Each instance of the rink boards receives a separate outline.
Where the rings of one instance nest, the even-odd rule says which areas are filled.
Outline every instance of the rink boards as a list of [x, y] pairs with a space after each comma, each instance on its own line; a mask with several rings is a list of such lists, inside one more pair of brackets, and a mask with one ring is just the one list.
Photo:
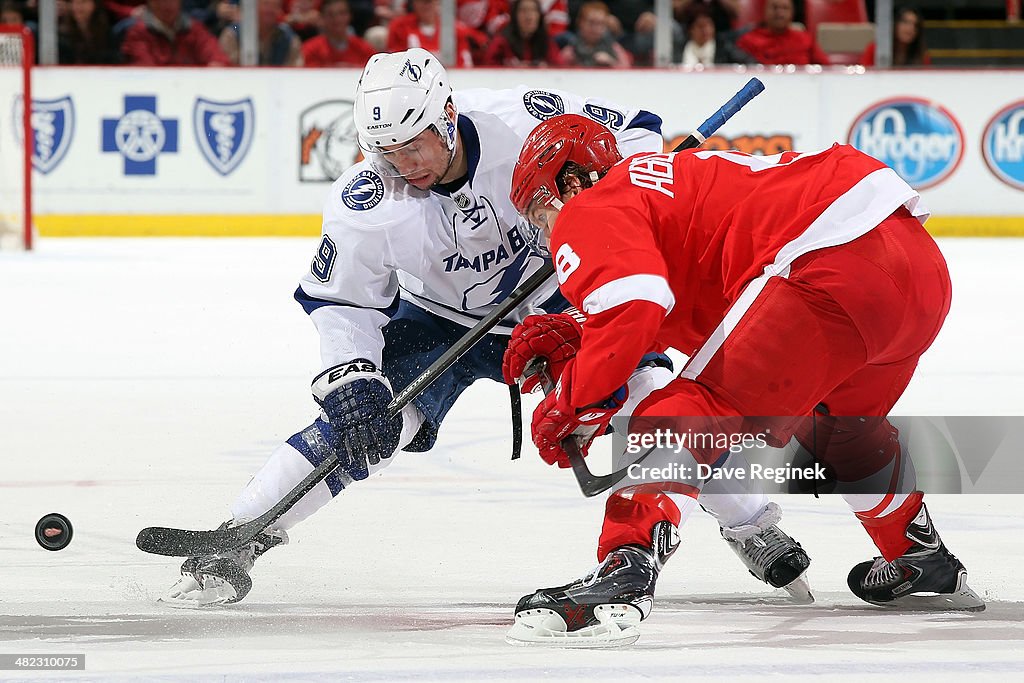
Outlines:
[[[35, 69], [33, 160], [37, 227], [41, 235], [180, 236], [316, 235], [320, 213], [332, 180], [358, 159], [350, 108], [359, 70], [61, 68]], [[851, 143], [886, 162], [918, 189], [937, 218], [928, 226], [937, 234], [1003, 235], [1024, 233], [1024, 71], [920, 71], [866, 72], [862, 69], [755, 70], [727, 69], [699, 72], [667, 70], [616, 72], [553, 70], [460, 70], [452, 73], [455, 88], [530, 86], [523, 103], [540, 119], [559, 113], [560, 100], [546, 89], [559, 89], [599, 96], [660, 114], [667, 145], [715, 110], [753, 74], [764, 80], [767, 90], [705, 145], [763, 154], [823, 148], [835, 142]], [[20, 145], [11, 125], [17, 102], [0, 102], [0, 150]], [[614, 107], [596, 109], [592, 115], [613, 126], [629, 125]]]

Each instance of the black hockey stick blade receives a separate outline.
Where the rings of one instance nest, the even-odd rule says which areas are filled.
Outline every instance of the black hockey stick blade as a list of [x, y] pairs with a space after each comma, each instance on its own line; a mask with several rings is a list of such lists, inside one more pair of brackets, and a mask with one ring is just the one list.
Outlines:
[[[186, 557], [208, 555], [244, 545], [268, 528], [289, 510], [306, 494], [333, 472], [339, 464], [337, 457], [333, 455], [324, 460], [274, 506], [260, 517], [232, 528], [200, 531], [161, 527], [148, 527], [139, 532], [136, 541], [137, 547], [144, 552], [161, 555]], [[522, 304], [554, 274], [553, 264], [546, 262], [539, 270], [524, 282], [395, 397], [388, 407], [388, 415], [393, 417], [452, 365], [490, 330]]]
[[[587, 497], [592, 497], [605, 491], [627, 475], [629, 468], [645, 459], [654, 449], [649, 449], [633, 462], [621, 469], [605, 475], [597, 475], [591, 472], [585, 461], [585, 457], [581, 451], [574, 437], [570, 436], [560, 441], [560, 446], [567, 456], [581, 492]], [[539, 357], [528, 363], [524, 370], [523, 379], [536, 375], [539, 377], [542, 389], [546, 395], [554, 389], [554, 382], [548, 369], [547, 361]]]
[[574, 440], [570, 438], [560, 443], [567, 455], [581, 491], [587, 497], [592, 497], [604, 492], [626, 477], [630, 468], [644, 460], [654, 451], [653, 447], [649, 449], [629, 465], [605, 475], [597, 475], [591, 472], [585, 461], [585, 457]]
[[[244, 524], [230, 529], [206, 531], [196, 531], [163, 527], [149, 527], [140, 531], [136, 541], [137, 547], [144, 552], [168, 556], [196, 556], [209, 555], [245, 545], [255, 536]], [[262, 529], [256, 529], [257, 534]]]
[[247, 544], [287, 512], [298, 500], [335, 470], [338, 464], [337, 456], [333, 456], [326, 459], [312, 471], [274, 506], [262, 515], [251, 521], [230, 528], [211, 530], [190, 530], [162, 527], [147, 527], [137, 535], [136, 544], [141, 551], [159, 555], [191, 557], [214, 554]]

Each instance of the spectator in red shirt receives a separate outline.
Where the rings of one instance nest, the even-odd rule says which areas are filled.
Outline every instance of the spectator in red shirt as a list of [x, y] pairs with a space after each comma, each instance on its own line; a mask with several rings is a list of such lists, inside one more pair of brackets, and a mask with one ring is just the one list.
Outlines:
[[[892, 65], [896, 67], [930, 65], [931, 61], [924, 40], [921, 15], [917, 10], [910, 8], [903, 8], [899, 12], [893, 28], [892, 59]], [[860, 59], [859, 63], [866, 66], [874, 66], [876, 46], [875, 42], [870, 42], [866, 48]]]
[[820, 48], [812, 36], [803, 30], [794, 30], [791, 26], [794, 12], [792, 0], [768, 0], [765, 7], [765, 14], [763, 24], [743, 35], [737, 42], [737, 47], [750, 55], [760, 64], [792, 64], [797, 65], [820, 64], [829, 64], [829, 58]]
[[105, 0], [103, 4], [114, 23], [121, 20], [131, 17], [139, 18], [144, 10], [145, 0]]
[[348, 0], [323, 0], [320, 11], [322, 22], [321, 35], [312, 38], [302, 45], [302, 53], [305, 66], [314, 67], [345, 66], [363, 67], [376, 50], [369, 43], [350, 33], [351, 13]]
[[505, 0], [457, 0], [456, 18], [470, 28], [490, 35], [494, 35], [509, 22], [509, 3]]
[[182, 0], [148, 0], [146, 8], [141, 15], [126, 31], [121, 50], [126, 64], [138, 66], [171, 66], [194, 65], [224, 66], [230, 62], [213, 36], [203, 25], [185, 16], [181, 10]]
[[[397, 52], [419, 46], [437, 55], [440, 51], [439, 31], [440, 27], [439, 14], [439, 0], [411, 0], [412, 12], [393, 18], [388, 28], [387, 52]], [[472, 51], [474, 43], [482, 45], [486, 42], [486, 37], [460, 23], [456, 21], [456, 41], [457, 65], [461, 67], [473, 67]]]
[[514, 0], [511, 7], [511, 20], [499, 34], [493, 38], [488, 47], [485, 61], [486, 65], [515, 67], [528, 66], [560, 66], [562, 62], [557, 45], [549, 35], [543, 22], [540, 0]]
[[299, 37], [303, 43], [317, 36], [322, 24], [321, 12], [322, 6], [321, 0], [287, 0], [285, 4], [285, 21]]

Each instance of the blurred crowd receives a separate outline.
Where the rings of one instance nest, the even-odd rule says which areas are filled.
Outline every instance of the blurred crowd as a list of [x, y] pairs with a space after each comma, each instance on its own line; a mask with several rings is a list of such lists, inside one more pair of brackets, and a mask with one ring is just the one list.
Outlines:
[[[652, 0], [457, 0], [456, 46], [458, 66], [627, 68], [652, 65], [656, 22]], [[239, 0], [57, 0], [59, 63], [64, 64], [201, 65], [223, 66], [239, 63]], [[320, 67], [335, 66], [362, 67], [372, 54], [421, 47], [439, 54], [440, 0], [257, 0], [259, 65]], [[672, 62], [688, 66], [723, 64], [874, 64], [874, 44], [867, 45], [861, 53], [829, 54], [819, 46], [813, 26], [796, 22], [810, 20], [810, 0], [719, 0], [672, 0]], [[894, 19], [893, 60], [896, 67], [929, 64], [919, 11], [901, 8]], [[0, 0], [0, 24], [24, 24], [34, 28], [40, 0]], [[863, 0], [827, 0], [834, 6], [869, 26]]]

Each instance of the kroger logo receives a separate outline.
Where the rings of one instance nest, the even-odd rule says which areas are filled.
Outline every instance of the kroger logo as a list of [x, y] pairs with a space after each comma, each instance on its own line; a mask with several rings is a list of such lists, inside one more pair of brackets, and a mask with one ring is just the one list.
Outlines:
[[964, 144], [963, 135], [957, 122], [947, 110], [924, 100], [912, 98], [900, 98], [879, 103], [866, 111], [853, 124], [848, 137], [850, 144], [885, 163], [917, 190], [938, 184], [953, 172], [962, 158]]
[[1024, 190], [1024, 99], [1005, 108], [994, 116], [985, 128], [982, 146], [984, 158], [989, 168], [1000, 180], [1017, 189]]

